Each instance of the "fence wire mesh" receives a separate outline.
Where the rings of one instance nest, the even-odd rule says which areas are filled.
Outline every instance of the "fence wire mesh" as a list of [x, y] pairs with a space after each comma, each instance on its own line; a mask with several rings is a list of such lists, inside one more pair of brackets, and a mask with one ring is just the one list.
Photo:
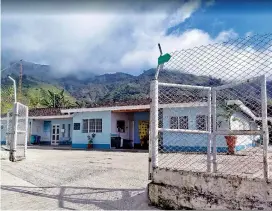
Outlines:
[[15, 151], [14, 156], [15, 160], [20, 160], [25, 158], [26, 156], [27, 145], [28, 133], [28, 107], [20, 103], [15, 103], [13, 109], [9, 111], [5, 117], [1, 119], [1, 142], [4, 141], [1, 144], [1, 159], [11, 159], [10, 154], [10, 152]]
[[17, 132], [15, 135], [17, 136], [16, 147], [16, 159], [21, 159], [26, 157], [27, 142], [28, 134], [28, 107], [20, 103], [17, 103], [17, 123], [16, 121], [17, 127]]
[[[159, 163], [160, 167], [175, 167], [180, 169], [193, 170], [197, 169], [203, 171], [207, 171], [206, 158], [208, 135], [207, 115], [208, 111], [208, 93], [207, 89], [198, 89], [179, 87], [159, 86], [159, 128], [161, 129], [159, 132], [159, 150], [160, 154]], [[193, 133], [184, 133], [189, 130], [193, 132], [198, 130], [199, 134]], [[191, 117], [197, 114], [200, 114], [196, 116], [196, 120]], [[192, 156], [196, 158], [195, 160], [190, 159]], [[186, 155], [181, 157], [181, 152]], [[195, 156], [196, 153], [198, 157]]]
[[[158, 158], [158, 167], [163, 168], [168, 168], [202, 172], [207, 172], [209, 163], [213, 163], [214, 171], [218, 173], [236, 175], [248, 177], [264, 177], [264, 170], [265, 154], [266, 154], [271, 176], [272, 145], [272, 134], [271, 130], [272, 116], [272, 34], [266, 34], [232, 40], [228, 42], [198, 47], [170, 53], [171, 59], [163, 65], [158, 78], [159, 83], [158, 90], [158, 137], [159, 141]], [[269, 133], [268, 148], [265, 142], [264, 131], [268, 128]], [[265, 89], [265, 96], [261, 93], [264, 76], [266, 78]], [[205, 88], [209, 88], [216, 94], [209, 99], [209, 89]], [[265, 104], [267, 116], [262, 112]], [[267, 118], [267, 127], [262, 121]], [[194, 87], [179, 86], [180, 84], [193, 86]], [[222, 131], [228, 131], [225, 135]], [[213, 110], [209, 114], [209, 109]], [[174, 83], [170, 85], [165, 83]]]
[[8, 159], [9, 157], [9, 155], [10, 145], [12, 137], [12, 120], [13, 114], [12, 110], [9, 110], [7, 113], [6, 118], [1, 118], [1, 159]]

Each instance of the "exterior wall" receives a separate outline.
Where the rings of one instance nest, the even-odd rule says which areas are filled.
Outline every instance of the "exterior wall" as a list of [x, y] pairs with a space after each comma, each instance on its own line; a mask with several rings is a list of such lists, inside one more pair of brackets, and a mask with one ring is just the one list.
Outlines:
[[[51, 125], [55, 124], [59, 124], [60, 126], [60, 130], [62, 129], [62, 125], [65, 124], [65, 128], [64, 137], [67, 138], [68, 136], [68, 124], [70, 124], [70, 137], [72, 137], [73, 120], [72, 118], [70, 119], [59, 119], [51, 120]], [[60, 137], [62, 137], [62, 133], [60, 133]]]
[[44, 120], [32, 120], [31, 128], [32, 126], [31, 131], [32, 135], [37, 135], [42, 136], [43, 134], [43, 132]]
[[[168, 132], [163, 132], [163, 146], [165, 151], [189, 151], [206, 152], [207, 148], [208, 134], [187, 134]], [[170, 117], [175, 116], [188, 116], [188, 125], [190, 130], [196, 130], [196, 115], [207, 115], [208, 112], [207, 107], [195, 107], [193, 108], [188, 107], [184, 108], [163, 108], [163, 128], [170, 128]], [[240, 113], [235, 113], [231, 119], [230, 125], [232, 130], [242, 130], [257, 129], [257, 123], [250, 123], [250, 121], [244, 114]], [[253, 140], [257, 139], [260, 136], [237, 136], [237, 140], [236, 151], [241, 150], [253, 145]], [[228, 150], [226, 142], [224, 136], [220, 135], [221, 136], [217, 136], [217, 152], [227, 152]], [[229, 125], [225, 122], [223, 120], [218, 130], [227, 130]], [[218, 109], [218, 113], [221, 113], [220, 109]], [[238, 119], [240, 121], [234, 121]]]
[[188, 172], [184, 171], [175, 171], [164, 169], [155, 169], [154, 173], [153, 182], [148, 185], [148, 193], [149, 199], [153, 205], [166, 209], [175, 209], [179, 210], [186, 209], [192, 209], [201, 210], [206, 209], [221, 210], [251, 210], [253, 209], [272, 210], [272, 185], [271, 180], [267, 183], [260, 179], [249, 179], [233, 176], [224, 176], [213, 174]]
[[73, 120], [72, 118], [68, 119], [61, 119], [43, 120], [31, 120], [32, 124], [31, 127], [31, 135], [37, 135], [41, 136], [41, 144], [51, 145], [52, 133], [52, 124], [59, 124], [60, 126], [60, 144], [62, 144], [62, 135], [61, 128], [62, 130], [62, 125], [65, 124], [65, 134], [64, 138], [68, 138], [68, 124], [70, 124], [71, 131], [70, 132], [70, 136], [72, 139]]
[[134, 144], [140, 144], [139, 132], [138, 121], [144, 120], [145, 121], [149, 121], [150, 118], [149, 113], [150, 112], [135, 112], [134, 115]]
[[[93, 112], [75, 113], [73, 119], [73, 124], [76, 123], [80, 123], [80, 130], [73, 130], [72, 141], [72, 147], [75, 148], [79, 148], [86, 149], [88, 144], [88, 140], [87, 137], [88, 133], [82, 133], [82, 129], [83, 119], [95, 119], [97, 118], [102, 119], [102, 133], [96, 133], [96, 136], [93, 141], [93, 147], [95, 148], [106, 149], [110, 149], [111, 141], [111, 112], [109, 111], [102, 111], [100, 112]], [[73, 125], [71, 129], [74, 129]]]
[[[163, 135], [163, 144], [164, 150], [169, 151], [169, 150], [186, 151], [207, 151], [207, 145], [208, 135], [206, 134], [186, 134], [182, 133], [164, 132]], [[187, 107], [185, 108], [164, 108], [163, 111], [163, 128], [170, 128], [170, 118], [173, 116], [188, 116], [188, 129], [194, 130], [198, 129], [196, 127], [196, 116], [199, 115], [203, 115], [207, 114], [207, 107], [197, 107], [193, 108]]]
[[[245, 114], [239, 113], [238, 112], [234, 114], [231, 119], [231, 129], [234, 130], [257, 130], [258, 128], [257, 124], [244, 115]], [[242, 135], [238, 136], [237, 137], [237, 145], [241, 147], [238, 148], [242, 149], [253, 146], [255, 140], [259, 138], [261, 137], [259, 136], [248, 135], [240, 136]]]
[[1, 145], [5, 145], [6, 143], [6, 139], [7, 125], [7, 121], [5, 120], [1, 120]]
[[[111, 115], [111, 133], [113, 134], [117, 134], [119, 137], [119, 134], [121, 138], [125, 139], [129, 139], [129, 123], [130, 117], [128, 113], [122, 113], [112, 112]], [[126, 132], [122, 133], [117, 132], [117, 120], [124, 120], [125, 122], [125, 131]]]

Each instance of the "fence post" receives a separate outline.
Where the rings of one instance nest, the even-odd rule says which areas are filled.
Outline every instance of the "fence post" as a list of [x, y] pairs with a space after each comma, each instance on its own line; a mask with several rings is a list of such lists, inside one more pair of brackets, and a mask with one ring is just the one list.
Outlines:
[[152, 145], [151, 143], [152, 149], [151, 147], [152, 153], [152, 167], [153, 169], [158, 167], [158, 79], [157, 81], [156, 79], [151, 82], [151, 99], [152, 99], [150, 111], [151, 115], [151, 139]]
[[17, 140], [18, 136], [17, 138], [18, 122], [18, 103], [15, 102], [14, 105], [13, 109], [12, 124], [12, 134], [10, 146], [10, 155], [9, 160], [13, 162], [17, 161], [16, 160], [16, 152]]
[[[153, 169], [152, 168], [152, 138], [151, 138], [153, 134], [152, 128], [153, 128], [152, 124], [153, 124], [152, 120], [151, 111], [152, 106], [152, 102], [150, 102], [150, 109], [149, 118], [150, 122], [149, 133], [149, 144], [148, 151], [149, 149], [148, 164], [148, 180], [152, 180]], [[153, 96], [152, 87], [152, 82], [150, 85], [150, 98], [151, 100]]]
[[267, 85], [266, 81], [266, 77], [264, 74], [261, 81], [261, 89], [262, 107], [262, 121], [263, 139], [263, 156], [264, 174], [264, 178], [267, 182], [268, 181], [269, 175], [268, 155], [268, 148], [269, 136], [267, 120], [267, 92], [266, 85]]
[[212, 164], [211, 155], [211, 148], [212, 136], [211, 125], [212, 117], [211, 100], [211, 89], [209, 89], [208, 92], [208, 129], [209, 133], [208, 136], [207, 153], [207, 172], [211, 172], [211, 162]]
[[10, 134], [10, 124], [9, 126], [10, 120], [10, 113], [8, 110], [7, 115], [7, 121], [6, 136], [6, 146], [7, 148], [9, 144]]
[[212, 119], [213, 123], [212, 138], [212, 143], [213, 159], [213, 172], [216, 173], [217, 171], [217, 147], [215, 131], [217, 130], [217, 126], [216, 109], [216, 92], [212, 87]]
[[24, 154], [25, 159], [26, 157], [27, 149], [28, 135], [28, 124], [29, 126], [28, 121], [28, 108], [29, 107], [25, 106], [25, 113], [26, 111], [25, 118], [26, 118], [25, 123], [26, 126], [25, 131], [25, 139]]

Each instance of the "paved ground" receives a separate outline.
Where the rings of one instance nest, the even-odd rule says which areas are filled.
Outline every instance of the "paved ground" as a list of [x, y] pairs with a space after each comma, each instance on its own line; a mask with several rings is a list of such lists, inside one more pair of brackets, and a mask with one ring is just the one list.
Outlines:
[[79, 209], [89, 209], [94, 210], [98, 209], [107, 210], [113, 210], [117, 209], [128, 210], [139, 210], [156, 209], [148, 206], [146, 188], [148, 182], [147, 177], [147, 153], [111, 152], [87, 151], [28, 149], [28, 156], [26, 160], [14, 163], [2, 159], [1, 166], [1, 208], [4, 210], [31, 210], [35, 209], [46, 210], [66, 209], [70, 210]]
[[[221, 153], [217, 155], [217, 172], [221, 174], [240, 176], [252, 178], [264, 178], [264, 174], [263, 155], [263, 149], [260, 147], [253, 147], [239, 152], [234, 155], [229, 155]], [[207, 154], [185, 153], [161, 153], [159, 156], [159, 166], [162, 168], [167, 168], [181, 170], [200, 172], [207, 172]], [[272, 147], [268, 147], [268, 161], [270, 172], [272, 172]], [[270, 177], [272, 180], [272, 173], [270, 173]]]

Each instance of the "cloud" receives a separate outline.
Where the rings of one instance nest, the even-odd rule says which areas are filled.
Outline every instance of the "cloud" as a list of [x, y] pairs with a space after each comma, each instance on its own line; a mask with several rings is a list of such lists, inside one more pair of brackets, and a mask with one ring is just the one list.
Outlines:
[[252, 33], [254, 32], [250, 31], [246, 33], [245, 36], [246, 37], [250, 37], [254, 34]]
[[149, 39], [148, 45], [143, 45], [141, 42], [142, 38], [139, 38], [138, 48], [125, 54], [121, 61], [122, 66], [128, 68], [131, 66], [137, 66], [139, 70], [146, 66], [155, 67], [157, 63], [157, 59], [159, 55], [159, 51], [156, 43], [160, 43], [162, 47], [163, 53], [177, 51], [183, 49], [189, 49], [198, 46], [206, 45], [211, 44], [218, 42], [223, 42], [238, 36], [233, 30], [225, 31], [219, 33], [217, 37], [213, 39], [208, 33], [201, 30], [195, 29], [191, 29], [193, 30], [188, 30], [181, 34], [177, 35], [161, 36], [156, 36]]
[[[137, 50], [140, 52], [144, 49], [154, 48], [157, 44], [159, 36], [168, 42], [172, 42], [170, 37], [164, 35], [170, 23], [173, 24], [173, 19], [177, 24], [183, 21], [187, 18], [197, 9], [198, 5], [197, 1], [181, 2], [178, 6], [176, 1], [170, 1], [169, 4], [156, 4], [148, 5], [140, 3], [132, 5], [122, 3], [123, 8], [121, 12], [115, 9], [111, 11], [104, 11], [100, 10], [89, 12], [81, 12], [61, 14], [40, 12], [30, 13], [4, 13], [2, 20], [2, 53], [8, 52], [13, 55], [14, 59], [22, 59], [38, 63], [50, 64], [54, 68], [54, 72], [58, 74], [66, 74], [76, 71], [85, 70], [102, 73], [105, 72], [126, 71], [137, 74], [140, 70], [138, 65], [134, 66], [122, 65], [129, 64], [126, 60], [134, 62], [138, 58], [130, 59], [127, 55]], [[153, 67], [152, 61], [147, 62], [143, 61], [142, 68], [148, 68]], [[178, 15], [180, 11], [185, 12], [179, 18]], [[128, 12], [124, 9], [129, 8]], [[176, 15], [171, 16], [172, 12]]]
[[272, 47], [271, 36], [263, 35], [265, 36], [252, 37], [247, 39], [243, 39], [232, 40], [221, 44], [216, 42], [218, 40], [222, 41], [222, 37], [225, 38], [236, 36], [231, 34], [234, 32], [230, 32], [228, 37], [226, 32], [223, 33], [219, 34], [215, 40], [210, 40], [212, 45], [197, 47], [199, 48], [193, 48], [172, 53], [172, 58], [165, 66], [165, 71], [180, 71], [197, 75], [202, 75], [211, 76], [229, 81], [245, 80], [262, 75], [267, 75], [271, 80], [272, 70]]
[[[207, 32], [197, 29], [188, 30], [181, 33], [167, 35], [166, 32], [168, 28], [176, 24], [180, 24], [190, 17], [200, 6], [200, 1], [185, 1], [177, 6], [177, 1], [172, 2], [164, 5], [150, 5], [145, 9], [141, 3], [132, 8], [128, 3], [129, 11], [125, 12], [114, 10], [110, 12], [100, 11], [69, 13], [62, 14], [48, 13], [37, 13], [33, 14], [29, 13], [5, 13], [2, 17], [2, 55], [7, 51], [9, 55], [13, 55], [13, 59], [23, 59], [27, 61], [44, 64], [50, 64], [53, 68], [56, 75], [61, 75], [71, 73], [82, 73], [87, 71], [98, 74], [121, 71], [133, 74], [139, 74], [143, 70], [156, 67], [159, 54], [157, 43], [161, 43], [163, 52], [172, 52], [178, 50], [191, 48], [197, 46], [212, 44], [218, 42], [223, 42], [238, 36], [233, 30], [222, 31], [215, 38], [210, 36]], [[202, 67], [196, 65], [200, 62], [196, 62], [195, 68]], [[231, 54], [229, 58], [234, 58]]]
[[191, 17], [191, 16], [201, 5], [201, 1], [199, 0], [192, 0], [194, 1], [189, 1], [183, 4], [174, 14], [170, 16], [170, 20], [169, 27], [172, 27], [177, 25], [183, 22], [187, 19]]

